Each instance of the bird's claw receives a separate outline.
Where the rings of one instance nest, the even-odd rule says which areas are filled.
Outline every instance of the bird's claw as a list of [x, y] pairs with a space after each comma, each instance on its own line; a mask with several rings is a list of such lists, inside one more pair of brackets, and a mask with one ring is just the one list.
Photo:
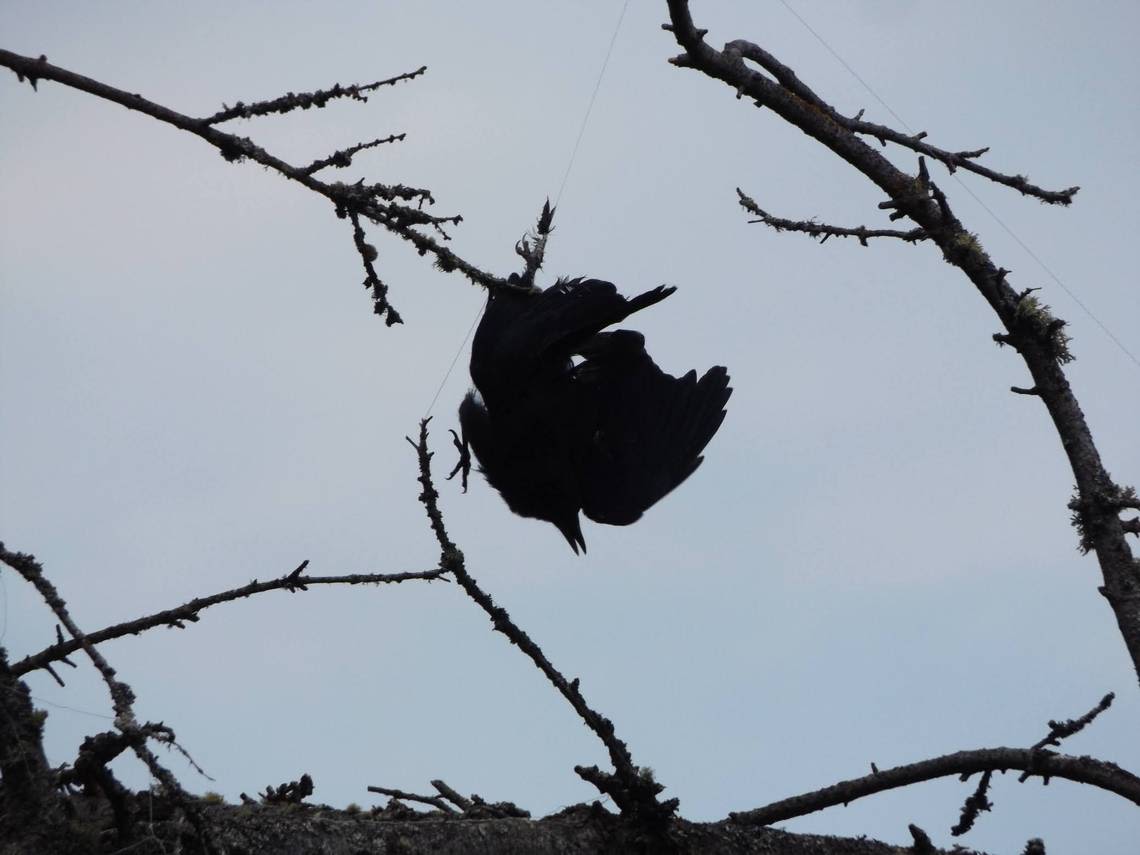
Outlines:
[[471, 467], [471, 460], [469, 447], [465, 440], [460, 438], [458, 434], [452, 429], [448, 429], [453, 438], [453, 444], [458, 451], [460, 456], [458, 461], [455, 466], [447, 477], [447, 480], [451, 480], [455, 475], [461, 473], [462, 492], [466, 493], [468, 486], [468, 478]]

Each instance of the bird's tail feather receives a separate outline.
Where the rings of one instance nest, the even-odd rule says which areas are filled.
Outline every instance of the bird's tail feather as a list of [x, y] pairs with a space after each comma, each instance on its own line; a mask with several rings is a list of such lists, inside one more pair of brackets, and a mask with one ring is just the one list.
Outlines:
[[642, 513], [686, 480], [703, 463], [701, 453], [723, 422], [727, 400], [731, 394], [727, 370], [721, 365], [708, 370], [698, 381], [695, 370], [678, 379], [661, 371], [644, 350], [644, 338], [637, 332], [622, 330], [596, 337], [586, 367], [596, 375], [592, 379], [599, 389], [599, 428], [582, 507], [587, 516], [604, 523], [623, 525], [636, 521]]

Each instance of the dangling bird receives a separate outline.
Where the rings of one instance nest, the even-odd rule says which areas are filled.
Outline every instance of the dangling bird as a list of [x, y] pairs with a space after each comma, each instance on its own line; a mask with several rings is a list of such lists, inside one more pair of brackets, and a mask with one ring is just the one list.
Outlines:
[[672, 294], [676, 288], [660, 286], [628, 300], [611, 283], [596, 279], [560, 280], [548, 290], [509, 288], [493, 291], [473, 340], [470, 371], [474, 386], [459, 406], [464, 451], [469, 443], [485, 476], [516, 514], [553, 522], [576, 553], [586, 549], [578, 511], [599, 523], [628, 525], [687, 478], [702, 462], [701, 452], [722, 423], [731, 391], [725, 367], [710, 368], [698, 381], [695, 370], [678, 379], [661, 371], [646, 351], [643, 335], [632, 330], [601, 331]]

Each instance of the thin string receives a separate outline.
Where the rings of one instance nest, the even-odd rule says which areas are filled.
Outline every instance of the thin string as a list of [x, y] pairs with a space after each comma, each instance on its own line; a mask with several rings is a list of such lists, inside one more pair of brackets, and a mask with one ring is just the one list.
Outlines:
[[424, 418], [429, 417], [456, 365], [460, 357], [466, 348], [468, 342], [480, 318], [485, 307], [486, 303], [476, 312], [476, 313], [445, 374], [439, 384], [431, 401], [424, 414]]
[[[114, 721], [114, 716], [72, 706], [65, 705], [34, 695], [28, 694], [27, 697], [38, 705], [49, 706], [54, 708], [105, 720]], [[15, 688], [5, 686], [0, 688], [0, 690], [5, 691], [12, 695], [21, 695], [22, 691]]]
[[[580, 127], [556, 196], [554, 206], [558, 208], [570, 175], [591, 114], [611, 57], [630, 1], [625, 0], [615, 26], [601, 67], [581, 122]], [[460, 357], [466, 348], [486, 304], [476, 314], [467, 331], [425, 412], [425, 418], [430, 415], [455, 367]]]
[[[1139, 369], [1140, 361], [1121, 341], [1060, 278], [992, 209], [983, 202], [957, 174], [950, 175], [967, 193], [1046, 273], [1116, 345]], [[850, 74], [876, 99], [889, 114], [909, 132], [913, 134], [913, 130], [885, 101], [819, 33], [784, 0], [779, 1]]]
[[600, 88], [604, 77], [629, 4], [629, 0], [625, 0], [618, 18], [593, 90], [591, 95], [574, 145], [555, 200], [555, 207], [557, 207], [561, 199], [573, 166]]

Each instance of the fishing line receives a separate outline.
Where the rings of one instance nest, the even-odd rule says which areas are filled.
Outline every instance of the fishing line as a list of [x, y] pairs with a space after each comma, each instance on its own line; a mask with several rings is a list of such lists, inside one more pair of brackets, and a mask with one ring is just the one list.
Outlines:
[[[579, 128], [554, 204], [557, 209], [564, 192], [606, 72], [630, 1], [625, 0], [615, 26], [604, 58]], [[485, 304], [477, 312], [466, 334], [460, 344], [424, 415], [425, 419], [430, 415], [455, 367], [474, 331], [484, 308]]]

